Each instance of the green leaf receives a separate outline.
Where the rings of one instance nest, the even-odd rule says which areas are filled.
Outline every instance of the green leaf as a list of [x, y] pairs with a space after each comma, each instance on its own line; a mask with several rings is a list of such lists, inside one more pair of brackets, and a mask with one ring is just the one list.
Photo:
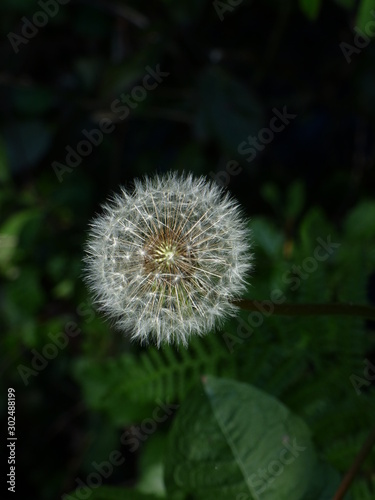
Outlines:
[[275, 211], [276, 212], [278, 212], [280, 208], [281, 200], [281, 193], [279, 187], [274, 183], [267, 183], [262, 186], [261, 185], [260, 191], [262, 196], [266, 202], [270, 204]]
[[317, 19], [317, 18], [319, 14], [322, 2], [322, 0], [299, 0], [300, 7], [304, 13], [309, 19], [313, 20]]
[[163, 460], [166, 442], [166, 437], [165, 433], [155, 433], [148, 438], [142, 445], [142, 451], [139, 462], [139, 480], [137, 484], [138, 491], [145, 493], [151, 493], [160, 495], [162, 498], [166, 494], [164, 482], [164, 460]]
[[253, 219], [251, 223], [252, 236], [258, 248], [262, 249], [265, 253], [267, 255], [274, 260], [281, 257], [282, 251], [282, 247], [284, 240], [284, 236], [270, 221], [263, 217], [260, 216]]
[[303, 182], [299, 181], [294, 181], [288, 189], [287, 194], [286, 206], [285, 210], [287, 218], [291, 218], [293, 219], [297, 218], [300, 214], [303, 208], [305, 201], [305, 191]]
[[12, 236], [19, 236], [23, 228], [34, 219], [40, 216], [39, 210], [30, 208], [19, 212], [12, 216], [7, 220], [4, 223], [0, 228], [0, 233]]
[[18, 241], [16, 237], [12, 235], [6, 234], [2, 234], [0, 231], [0, 270], [6, 272], [9, 266], [16, 251]]
[[226, 500], [230, 498], [242, 499], [293, 500], [312, 498], [322, 499], [321, 491], [331, 480], [336, 486], [338, 477], [318, 461], [307, 425], [273, 397], [250, 385], [229, 380], [207, 376], [203, 382], [203, 387], [193, 393], [180, 408], [170, 434], [166, 455], [166, 486], [169, 499], [180, 493], [190, 494], [195, 500]]
[[0, 270], [6, 271], [10, 264], [12, 259], [16, 252], [22, 230], [28, 225], [38, 220], [40, 216], [38, 209], [26, 209], [19, 212], [7, 219], [0, 227]]
[[352, 210], [347, 218], [345, 225], [346, 233], [351, 239], [355, 240], [359, 243], [366, 241], [375, 243], [375, 201], [369, 200], [361, 203]]
[[137, 404], [129, 403], [129, 399], [126, 395], [119, 393], [118, 385], [120, 380], [129, 375], [136, 360], [129, 353], [116, 360], [110, 360], [105, 363], [87, 358], [78, 359], [75, 363], [74, 368], [74, 375], [81, 385], [87, 403], [93, 410], [100, 411], [106, 414], [115, 425], [125, 425], [142, 419], [149, 416], [155, 406], [151, 404]]
[[375, 0], [362, 0], [359, 7], [357, 14], [356, 24], [359, 29], [367, 31], [365, 30], [366, 26], [369, 22], [373, 22], [375, 18], [375, 16], [371, 13], [375, 8]]
[[[160, 497], [153, 495], [144, 494], [137, 491], [133, 489], [129, 489], [112, 487], [103, 487], [105, 486], [90, 490], [90, 500], [160, 500]], [[78, 490], [77, 493], [72, 493], [67, 495], [63, 495], [63, 500], [80, 500], [83, 498], [82, 494], [80, 490]]]
[[24, 318], [28, 314], [33, 315], [42, 307], [45, 302], [45, 293], [41, 282], [41, 278], [38, 272], [38, 270], [30, 266], [26, 267], [24, 265], [18, 277], [8, 284], [8, 295], [18, 307], [20, 318]]
[[128, 423], [137, 418], [143, 418], [148, 416], [147, 412], [139, 414], [140, 410], [152, 410], [155, 404], [159, 400], [169, 403], [181, 400], [199, 380], [203, 373], [231, 376], [236, 372], [235, 361], [233, 357], [228, 358], [228, 351], [219, 336], [209, 335], [201, 338], [196, 336], [191, 339], [188, 349], [182, 347], [179, 351], [170, 345], [164, 346], [160, 349], [150, 347], [138, 357], [129, 353], [99, 362], [85, 359], [77, 363], [76, 374], [87, 393], [87, 397], [93, 407], [107, 411], [119, 423]]
[[[315, 248], [322, 245], [320, 243], [321, 239], [327, 241], [327, 236], [332, 235], [332, 241], [335, 243], [340, 243], [334, 234], [334, 230], [327, 220], [323, 211], [320, 207], [312, 207], [306, 215], [300, 225], [301, 252], [306, 256], [314, 255]], [[332, 255], [334, 256], [336, 252], [335, 246]]]
[[375, 486], [375, 478], [373, 477], [370, 478], [371, 474], [370, 472], [369, 476], [369, 480], [367, 481], [363, 479], [358, 479], [354, 482], [352, 486], [351, 485], [352, 498], [360, 500], [373, 500], [374, 496]]

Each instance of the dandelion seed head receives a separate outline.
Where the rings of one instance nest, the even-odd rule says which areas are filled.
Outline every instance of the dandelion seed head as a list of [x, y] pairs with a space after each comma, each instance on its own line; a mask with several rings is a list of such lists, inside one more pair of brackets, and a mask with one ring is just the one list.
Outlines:
[[245, 291], [247, 275], [251, 267], [251, 258], [248, 228], [237, 203], [221, 188], [202, 177], [170, 173], [165, 175], [135, 181], [135, 189], [131, 194], [123, 188], [103, 208], [103, 212], [92, 221], [86, 251], [85, 279], [93, 293], [98, 307], [113, 319], [120, 329], [129, 333], [132, 339], [146, 344], [152, 339], [157, 345], [174, 342], [186, 344], [192, 334], [203, 335], [211, 330], [229, 316], [237, 313], [237, 308], [232, 302]]

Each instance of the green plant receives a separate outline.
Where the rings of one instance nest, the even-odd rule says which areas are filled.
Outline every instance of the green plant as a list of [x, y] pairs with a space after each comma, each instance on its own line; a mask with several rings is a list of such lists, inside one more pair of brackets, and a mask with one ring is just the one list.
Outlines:
[[[356, 316], [317, 315], [310, 311], [311, 316], [285, 317], [267, 313], [270, 301], [263, 301], [274, 288], [280, 290], [289, 303], [299, 307], [317, 297], [328, 302], [338, 299], [342, 302], [366, 304], [366, 285], [369, 275], [375, 271], [374, 224], [375, 203], [369, 201], [361, 204], [349, 214], [340, 233], [335, 231], [321, 211], [313, 209], [301, 220], [299, 233], [293, 238], [293, 249], [285, 254], [287, 243], [280, 232], [265, 219], [253, 220], [256, 258], [260, 270], [253, 276], [253, 285], [248, 293], [263, 312], [261, 324], [256, 327], [248, 311], [241, 311], [239, 318], [228, 321], [223, 329], [201, 338], [192, 338], [188, 348], [167, 346], [160, 349], [151, 347], [136, 354], [126, 353], [106, 359], [80, 362], [76, 364], [76, 377], [83, 386], [88, 404], [97, 411], [102, 412], [116, 425], [129, 426], [148, 418], [157, 400], [180, 405], [170, 431], [155, 431], [165, 442], [164, 453], [154, 458], [154, 463], [164, 464], [159, 470], [160, 475], [164, 469], [166, 498], [210, 498], [329, 499], [337, 489], [341, 475], [345, 473], [361, 447], [373, 423], [374, 410], [373, 385], [369, 382], [357, 391], [352, 375], [363, 376], [364, 360], [371, 355], [375, 335], [369, 324]], [[292, 436], [301, 425], [308, 441], [308, 453], [292, 467], [283, 466], [281, 473], [275, 464], [266, 478], [259, 477], [258, 469], [268, 469], [275, 453], [280, 453], [280, 435]], [[375, 463], [375, 454], [372, 450], [351, 489], [351, 499], [371, 498], [373, 485], [371, 471]], [[297, 269], [314, 254], [319, 236], [329, 235], [341, 244], [310, 272], [303, 275]], [[288, 423], [285, 430], [273, 431], [269, 419], [278, 412], [293, 412], [292, 422], [304, 419], [304, 424]], [[237, 389], [247, 394], [245, 404], [235, 396]], [[253, 418], [246, 405], [258, 411]], [[298, 286], [291, 290], [291, 277]], [[249, 456], [252, 439], [254, 457]], [[262, 231], [263, 237], [257, 240], [258, 231]], [[175, 467], [185, 471], [182, 477]]]

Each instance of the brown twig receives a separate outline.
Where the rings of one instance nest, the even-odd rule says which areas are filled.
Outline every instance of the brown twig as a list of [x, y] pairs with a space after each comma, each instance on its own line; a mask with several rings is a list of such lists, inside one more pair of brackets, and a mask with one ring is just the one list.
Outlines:
[[[267, 300], [267, 305], [272, 304], [272, 313], [279, 315], [302, 316], [329, 315], [358, 316], [363, 318], [375, 320], [375, 307], [366, 305], [348, 304], [335, 303], [331, 304], [276, 304]], [[246, 310], [262, 312], [262, 301], [250, 300], [240, 300], [235, 303], [242, 309]]]
[[359, 470], [361, 466], [370, 452], [372, 448], [375, 444], [375, 426], [367, 438], [362, 448], [344, 477], [339, 487], [334, 496], [333, 500], [339, 500], [343, 499], [350, 486]]

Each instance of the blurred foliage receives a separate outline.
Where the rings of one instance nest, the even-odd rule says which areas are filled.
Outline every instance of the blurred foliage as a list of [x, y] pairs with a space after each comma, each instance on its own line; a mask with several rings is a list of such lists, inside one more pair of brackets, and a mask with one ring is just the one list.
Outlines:
[[[77, 477], [82, 483], [117, 450], [125, 460], [91, 492], [91, 499], [218, 498], [255, 498], [246, 478], [251, 471], [246, 445], [259, 437], [260, 444], [252, 461], [265, 468], [278, 448], [277, 433], [268, 435], [259, 416], [250, 421], [252, 407], [265, 404], [263, 415], [287, 414], [310, 438], [308, 454], [283, 471], [259, 498], [329, 499], [361, 447], [374, 421], [374, 385], [364, 377], [365, 359], [374, 362], [374, 324], [354, 318], [290, 318], [265, 315], [259, 328], [252, 328], [248, 312], [201, 339], [193, 339], [188, 349], [171, 346], [160, 349], [132, 345], [94, 310], [82, 281], [82, 249], [90, 220], [111, 191], [130, 184], [135, 177], [171, 169], [202, 174], [229, 187], [251, 219], [256, 267], [249, 284], [248, 297], [268, 302], [277, 288], [290, 302], [329, 302], [375, 303], [375, 115], [373, 21], [374, 0], [198, 1], [134, 1], [72, 0], [61, 6], [52, 0], [3, 0], [0, 5], [0, 107], [0, 282], [1, 416], [6, 417], [6, 387], [16, 388], [17, 416], [17, 490], [30, 499], [80, 498]], [[239, 145], [257, 136], [283, 108], [297, 116], [254, 154], [251, 162]], [[371, 452], [346, 498], [365, 500], [375, 497], [375, 451]], [[167, 404], [176, 409], [153, 430], [142, 434], [134, 451], [134, 428], [147, 429], [154, 412]], [[316, 247], [329, 238], [340, 246], [310, 272]], [[53, 12], [45, 26], [34, 27], [43, 18], [34, 16], [48, 3]], [[307, 474], [306, 491], [281, 492], [299, 482]], [[83, 140], [99, 143], [77, 159]], [[193, 472], [182, 479], [173, 469], [178, 466]], [[351, 47], [350, 64], [342, 48], [343, 42]], [[103, 120], [114, 125], [112, 133], [103, 130]], [[233, 395], [242, 393], [246, 401], [242, 406]], [[161, 80], [144, 78], [157, 71]], [[326, 477], [326, 491], [317, 480]], [[183, 442], [185, 454], [177, 456]], [[316, 465], [303, 465], [308, 458]]]

